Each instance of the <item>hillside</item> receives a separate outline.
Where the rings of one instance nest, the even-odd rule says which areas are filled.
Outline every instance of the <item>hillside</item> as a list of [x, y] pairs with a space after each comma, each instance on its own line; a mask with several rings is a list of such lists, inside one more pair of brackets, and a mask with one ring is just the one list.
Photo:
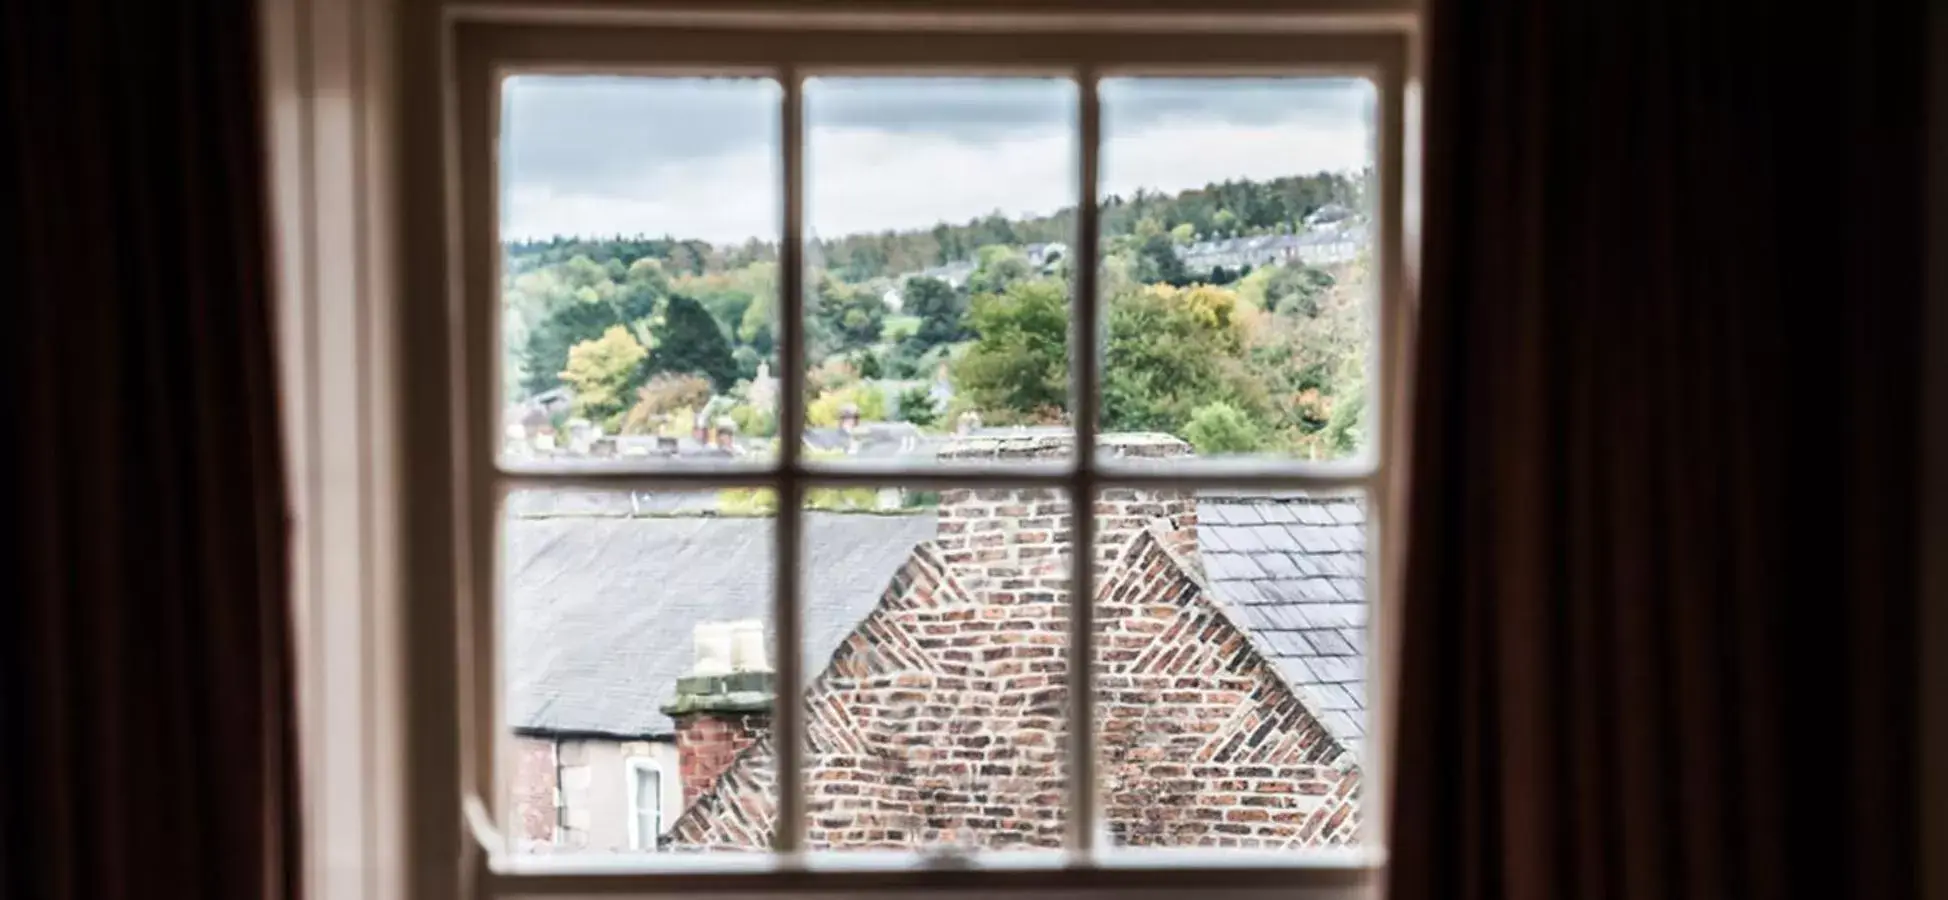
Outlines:
[[[1179, 433], [1208, 453], [1271, 450], [1314, 456], [1339, 456], [1357, 445], [1364, 350], [1362, 227], [1354, 220], [1321, 223], [1360, 205], [1357, 179], [1325, 174], [1227, 183], [1167, 195], [1148, 192], [1104, 199], [1101, 289], [1108, 303], [1104, 428]], [[820, 239], [808, 248], [807, 349], [816, 396], [810, 424], [826, 425], [849, 405], [865, 419], [896, 418], [934, 429], [971, 411], [987, 424], [1060, 422], [1067, 415], [1068, 242], [1073, 209], [1011, 220], [997, 214], [957, 225]], [[746, 439], [769, 433], [772, 411], [750, 397], [761, 363], [775, 363], [776, 246], [755, 240], [736, 246], [640, 236], [511, 243], [507, 247], [504, 325], [508, 397], [518, 399], [566, 385], [576, 397], [576, 412], [612, 432], [688, 431], [688, 416], [733, 417]], [[1306, 255], [1329, 246], [1341, 248], [1338, 256]]]

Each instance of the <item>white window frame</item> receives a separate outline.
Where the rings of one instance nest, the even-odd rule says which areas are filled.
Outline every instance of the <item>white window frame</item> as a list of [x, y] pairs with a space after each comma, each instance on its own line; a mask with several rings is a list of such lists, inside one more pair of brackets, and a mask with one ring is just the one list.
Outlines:
[[[1393, 433], [1400, 422], [1411, 304], [1407, 301], [1407, 106], [1417, 15], [1409, 9], [1348, 1], [1351, 10], [1315, 2], [1295, 12], [1208, 13], [1192, 17], [1144, 12], [1007, 12], [969, 7], [947, 12], [683, 11], [648, 2], [571, 11], [495, 6], [453, 9], [443, 24], [448, 182], [444, 187], [457, 356], [446, 389], [454, 400], [458, 538], [455, 576], [461, 739], [457, 752], [467, 824], [482, 853], [473, 886], [481, 896], [966, 890], [1095, 893], [1212, 891], [1273, 896], [1349, 896], [1373, 889], [1384, 858], [1394, 625], [1387, 600], [1397, 482]], [[1101, 322], [1094, 265], [1075, 266], [1071, 333], [1074, 452], [1068, 463], [1006, 468], [873, 468], [805, 460], [799, 442], [780, 440], [778, 457], [764, 464], [654, 469], [632, 462], [562, 471], [498, 459], [499, 266], [497, 140], [500, 80], [509, 73], [740, 74], [774, 77], [783, 87], [780, 117], [784, 177], [779, 308], [780, 435], [799, 434], [803, 425], [803, 78], [823, 74], [1036, 74], [1074, 77], [1079, 89], [1076, 259], [1099, 259], [1097, 175], [1101, 135], [1098, 78], [1121, 76], [1364, 76], [1374, 85], [1375, 196], [1369, 211], [1374, 351], [1367, 377], [1373, 410], [1362, 456], [1328, 463], [1205, 460], [1161, 469], [1126, 468], [1096, 454]], [[768, 486], [778, 497], [775, 627], [780, 697], [800, 696], [800, 502], [808, 486], [891, 484], [925, 487], [1039, 486], [1066, 490], [1074, 503], [1116, 486], [1220, 487], [1362, 493], [1367, 499], [1371, 717], [1362, 766], [1366, 846], [1335, 852], [1110, 851], [1097, 824], [1093, 665], [1070, 666], [1070, 782], [1068, 849], [1059, 853], [980, 856], [942, 871], [924, 854], [808, 853], [803, 850], [801, 708], [787, 701], [774, 712], [779, 790], [775, 854], [595, 858], [512, 855], [498, 826], [510, 807], [500, 773], [508, 741], [497, 665], [500, 502], [510, 490], [573, 487], [623, 490], [710, 486]], [[1093, 660], [1093, 604], [1071, 603], [1070, 659]], [[1072, 565], [1073, 597], [1095, 596], [1094, 567]], [[1094, 520], [1078, 514], [1073, 545], [1093, 544]]]
[[[629, 812], [628, 829], [628, 845], [631, 852], [656, 852], [659, 848], [660, 839], [664, 826], [664, 812], [662, 804], [666, 774], [662, 766], [652, 758], [640, 756], [632, 756], [625, 759], [626, 797]], [[654, 832], [646, 836], [641, 834], [642, 801], [640, 777], [643, 772], [653, 772], [656, 777], [656, 787], [653, 798], [656, 826]]]

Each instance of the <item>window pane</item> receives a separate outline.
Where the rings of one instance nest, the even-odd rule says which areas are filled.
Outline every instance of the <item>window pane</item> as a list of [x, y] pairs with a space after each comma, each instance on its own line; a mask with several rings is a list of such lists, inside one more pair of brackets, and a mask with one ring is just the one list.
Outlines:
[[775, 454], [777, 251], [781, 230], [779, 85], [766, 79], [518, 76], [504, 83], [500, 226], [504, 244], [501, 326], [502, 455], [520, 465], [565, 468], [618, 459], [645, 466], [755, 463]]
[[1370, 121], [1373, 92], [1368, 82], [1336, 79], [1117, 79], [1100, 83], [1103, 135], [1101, 158], [1101, 298], [1106, 341], [1102, 356], [1101, 428], [1106, 432], [1159, 432], [1188, 440], [1204, 458], [1259, 455], [1320, 460], [1346, 458], [1363, 451], [1370, 418], [1367, 388], [1373, 359], [1369, 278], [1373, 157]]
[[1060, 849], [1064, 845], [1067, 812], [1069, 505], [1060, 491], [1047, 489], [914, 490], [890, 484], [876, 489], [816, 490], [807, 497], [807, 725], [805, 739], [806, 847], [824, 850], [899, 849], [970, 852]]
[[1103, 824], [1115, 846], [1280, 849], [1320, 848], [1360, 841], [1362, 764], [1366, 723], [1366, 589], [1364, 501], [1356, 495], [1111, 488], [1098, 496], [1097, 714]]
[[[770, 769], [725, 774], [741, 757], [763, 753], [774, 697], [772, 606], [775, 509], [765, 496], [748, 489], [633, 494], [574, 491], [523, 491], [511, 495], [504, 514], [502, 609], [505, 639], [506, 717], [514, 732], [508, 773], [515, 846], [521, 852], [609, 852], [631, 849], [631, 817], [679, 826], [687, 815], [722, 820], [694, 803], [706, 789], [730, 777], [745, 789], [745, 828], [769, 830], [764, 818], [776, 803]], [[768, 845], [725, 840], [699, 849], [734, 849]], [[652, 759], [657, 768], [632, 770], [631, 758]], [[641, 791], [631, 809], [631, 777]]]
[[813, 459], [832, 465], [930, 462], [950, 434], [990, 431], [1068, 434], [1069, 272], [1076, 190], [1076, 87], [1067, 80], [1016, 78], [813, 78], [805, 84], [807, 273], [805, 281], [808, 448]]

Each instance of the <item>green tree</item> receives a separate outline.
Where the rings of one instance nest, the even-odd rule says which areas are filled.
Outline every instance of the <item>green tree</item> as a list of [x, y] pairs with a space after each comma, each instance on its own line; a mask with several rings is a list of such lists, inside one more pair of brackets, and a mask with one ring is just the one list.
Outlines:
[[1109, 312], [1109, 339], [1103, 367], [1103, 419], [1106, 429], [1125, 431], [1177, 431], [1197, 408], [1218, 401], [1227, 402], [1254, 418], [1265, 416], [1270, 404], [1266, 390], [1247, 363], [1247, 330], [1233, 291], [1204, 285], [1182, 288], [1157, 285], [1112, 300]]
[[1189, 283], [1191, 277], [1177, 251], [1177, 246], [1169, 233], [1159, 233], [1142, 239], [1137, 248], [1136, 269], [1135, 273], [1138, 280], [1147, 283], [1159, 283], [1179, 286]]
[[610, 432], [618, 431], [623, 415], [630, 404], [632, 389], [641, 377], [642, 365], [649, 354], [626, 327], [616, 325], [608, 328], [599, 338], [574, 345], [569, 351], [567, 363], [560, 376], [575, 392], [574, 408], [578, 414], [600, 424]]
[[974, 298], [968, 318], [977, 339], [953, 366], [954, 382], [968, 401], [985, 413], [1013, 413], [1022, 418], [1047, 418], [1066, 410], [1067, 391], [1068, 290], [1061, 282], [1047, 280], [1014, 284], [1005, 293], [980, 295]]
[[940, 344], [957, 342], [968, 337], [965, 319], [968, 304], [946, 281], [928, 277], [908, 278], [903, 291], [902, 313], [919, 318], [919, 325], [913, 336], [906, 341], [909, 355], [915, 357]]
[[832, 342], [833, 346], [816, 348], [825, 352], [851, 350], [866, 347], [878, 341], [886, 314], [886, 306], [880, 296], [864, 286], [853, 285], [824, 274], [819, 281], [812, 318], [823, 334], [818, 336]]
[[1256, 452], [1263, 449], [1263, 436], [1258, 425], [1245, 412], [1226, 402], [1218, 401], [1196, 408], [1183, 428], [1183, 436], [1200, 454], [1209, 455]]
[[520, 359], [525, 374], [521, 386], [531, 394], [551, 389], [561, 382], [561, 372], [566, 368], [571, 347], [598, 338], [609, 328], [620, 324], [620, 318], [611, 304], [595, 299], [571, 299], [552, 311], [529, 334]]
[[897, 409], [896, 416], [899, 421], [907, 422], [922, 427], [932, 426], [938, 418], [933, 398], [925, 386], [916, 386], [901, 391], [897, 398]]
[[1312, 317], [1319, 315], [1321, 298], [1335, 283], [1333, 277], [1324, 271], [1297, 263], [1278, 266], [1265, 283], [1265, 296], [1268, 308], [1279, 313]]
[[651, 372], [696, 373], [707, 377], [718, 390], [727, 390], [737, 379], [737, 367], [729, 345], [713, 317], [695, 300], [683, 295], [672, 295], [665, 306], [661, 328], [657, 331], [655, 353], [647, 369]]
[[1001, 293], [1016, 283], [1029, 279], [1034, 273], [1025, 256], [1014, 247], [999, 245], [982, 246], [976, 256], [976, 268], [969, 276], [966, 286], [969, 295], [992, 294]]

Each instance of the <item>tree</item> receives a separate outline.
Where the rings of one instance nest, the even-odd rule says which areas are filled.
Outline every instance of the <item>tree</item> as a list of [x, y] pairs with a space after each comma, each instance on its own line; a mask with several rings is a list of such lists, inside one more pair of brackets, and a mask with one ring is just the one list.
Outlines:
[[976, 268], [969, 276], [966, 286], [969, 295], [1001, 293], [1012, 285], [1030, 278], [1034, 273], [1025, 256], [1013, 247], [1000, 245], [982, 246], [976, 256]]
[[1332, 276], [1322, 270], [1296, 263], [1291, 263], [1277, 267], [1265, 284], [1265, 297], [1268, 308], [1279, 313], [1316, 317], [1319, 313], [1319, 302], [1324, 293], [1335, 284]]
[[977, 338], [953, 367], [954, 380], [962, 394], [984, 413], [1012, 413], [1021, 418], [1051, 418], [1065, 410], [1068, 391], [1067, 344], [1069, 321], [1067, 287], [1056, 280], [1016, 283], [1004, 293], [976, 296], [967, 318]]
[[1263, 448], [1263, 437], [1258, 426], [1245, 412], [1226, 402], [1218, 401], [1196, 408], [1183, 429], [1183, 437], [1202, 455], [1257, 452]]
[[570, 349], [566, 366], [559, 376], [575, 391], [574, 408], [578, 414], [602, 425], [610, 432], [617, 431], [630, 396], [630, 390], [640, 377], [643, 363], [649, 354], [626, 327], [617, 325], [609, 327], [598, 339], [578, 343]]
[[621, 324], [612, 305], [599, 300], [570, 299], [547, 315], [529, 334], [520, 360], [525, 374], [521, 386], [532, 394], [554, 388], [561, 380], [561, 374], [566, 367], [572, 347], [599, 337], [609, 328]]
[[852, 406], [858, 411], [860, 421], [884, 421], [887, 416], [885, 397], [882, 391], [870, 384], [856, 383], [848, 387], [826, 391], [806, 407], [806, 424], [816, 427], [831, 427], [838, 424], [841, 414], [846, 406]]
[[737, 330], [739, 340], [755, 349], [760, 355], [769, 355], [774, 349], [774, 332], [776, 317], [776, 292], [774, 290], [754, 294], [751, 302], [744, 312]]
[[737, 368], [729, 345], [713, 317], [695, 300], [683, 295], [671, 295], [665, 306], [662, 325], [657, 334], [656, 349], [649, 366], [651, 372], [697, 373], [706, 376], [718, 390], [727, 390], [737, 379]]
[[711, 383], [705, 378], [694, 374], [665, 373], [655, 374], [644, 384], [636, 389], [636, 400], [622, 420], [620, 431], [631, 433], [650, 433], [656, 420], [677, 410], [700, 408], [710, 400], [713, 392]]
[[919, 326], [913, 336], [906, 341], [908, 355], [915, 357], [940, 344], [960, 341], [967, 337], [965, 318], [967, 307], [964, 298], [945, 281], [928, 277], [912, 277], [906, 281], [903, 292], [902, 312], [920, 319]]
[[927, 388], [923, 386], [916, 386], [901, 391], [897, 398], [897, 409], [896, 416], [899, 421], [906, 422], [922, 427], [932, 426], [938, 418], [938, 413], [934, 405], [934, 400]]
[[826, 352], [851, 350], [866, 347], [878, 341], [886, 313], [885, 304], [881, 297], [865, 287], [846, 283], [824, 273], [819, 280], [812, 320], [824, 333], [819, 335], [834, 346], [816, 348]]
[[1159, 285], [1111, 300], [1109, 315], [1109, 339], [1103, 366], [1102, 416], [1105, 428], [1126, 431], [1177, 431], [1197, 408], [1218, 401], [1227, 402], [1255, 419], [1269, 414], [1269, 394], [1247, 362], [1247, 331], [1234, 292], [1223, 288], [1199, 285], [1185, 289]]
[[1180, 286], [1189, 283], [1190, 276], [1182, 260], [1177, 253], [1177, 245], [1169, 234], [1160, 233], [1143, 238], [1137, 249], [1136, 278], [1144, 283], [1160, 283]]

